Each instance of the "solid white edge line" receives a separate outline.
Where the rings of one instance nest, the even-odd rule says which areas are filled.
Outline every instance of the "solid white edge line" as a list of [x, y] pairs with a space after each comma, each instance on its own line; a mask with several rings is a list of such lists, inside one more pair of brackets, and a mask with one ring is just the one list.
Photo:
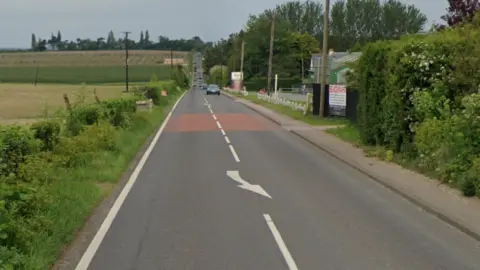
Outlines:
[[282, 238], [282, 237], [274, 223], [269, 214], [263, 214], [264, 218], [279, 248], [286, 262], [289, 269], [290, 270], [298, 270], [298, 268], [295, 262]]
[[176, 102], [158, 130], [155, 136], [136, 167], [125, 186], [119, 195], [116, 200], [95, 236], [84, 253], [75, 270], [87, 270], [92, 260], [103, 240], [128, 194], [135, 183], [141, 171], [162, 133], [172, 114], [187, 91], [185, 91]]
[[226, 142], [228, 143], [226, 144], [230, 144], [231, 143], [228, 137], [226, 136], [224, 137]]
[[222, 126], [221, 125], [217, 120], [216, 123], [219, 129], [222, 129]]
[[213, 113], [212, 116], [214, 119], [215, 120], [217, 120], [217, 118]]
[[222, 129], [220, 129], [221, 132], [223, 136], [226, 136], [226, 134], [224, 130]]
[[240, 160], [235, 150], [232, 145], [229, 145], [229, 147], [234, 158], [236, 162], [240, 162]]

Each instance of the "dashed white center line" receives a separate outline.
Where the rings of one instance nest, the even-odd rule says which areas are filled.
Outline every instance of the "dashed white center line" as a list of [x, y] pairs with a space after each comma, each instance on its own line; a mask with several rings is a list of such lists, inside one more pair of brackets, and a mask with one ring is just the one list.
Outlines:
[[209, 108], [210, 113], [213, 114], [213, 113], [212, 109]]
[[238, 162], [240, 162], [240, 160], [235, 150], [231, 144], [230, 143], [229, 147], [233, 156], [235, 161]]
[[220, 129], [221, 132], [223, 136], [226, 136], [226, 134], [224, 130], [222, 129]]
[[298, 270], [298, 268], [295, 262], [282, 238], [282, 237], [274, 223], [269, 214], [263, 214], [264, 218], [270, 230], [273, 235], [276, 242], [286, 262], [289, 269], [290, 270]]
[[214, 119], [215, 120], [217, 120], [217, 118], [213, 113], [212, 116]]
[[224, 137], [227, 144], [230, 144], [231, 143], [228, 137], [226, 136]]
[[222, 129], [222, 126], [221, 125], [217, 120], [216, 123], [219, 129]]

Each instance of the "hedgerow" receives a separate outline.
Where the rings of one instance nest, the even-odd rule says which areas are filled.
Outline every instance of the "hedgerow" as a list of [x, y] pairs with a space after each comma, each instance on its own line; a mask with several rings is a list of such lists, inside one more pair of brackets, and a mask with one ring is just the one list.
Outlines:
[[[29, 126], [0, 126], [0, 269], [48, 269], [57, 257], [62, 245], [71, 240], [73, 232], [79, 228], [85, 218], [104, 193], [99, 184], [116, 180], [136, 150], [132, 145], [139, 145], [161, 120], [165, 106], [179, 94], [174, 83], [155, 82], [152, 86], [158, 89], [170, 89], [168, 97], [159, 96], [158, 106], [151, 112], [136, 112], [136, 101], [139, 96], [105, 101], [98, 101], [94, 104], [79, 104], [69, 107], [63, 119], [46, 120]], [[128, 141], [129, 145], [121, 144]]]
[[466, 196], [480, 195], [480, 183], [478, 178], [480, 168], [480, 94], [480, 14], [473, 23], [426, 35], [407, 36], [397, 41], [381, 41], [367, 45], [364, 49], [361, 57], [355, 66], [355, 83], [359, 91], [358, 117], [357, 126], [362, 142], [367, 145], [383, 146], [414, 163], [422, 169], [433, 172], [443, 181], [457, 187], [461, 188]]

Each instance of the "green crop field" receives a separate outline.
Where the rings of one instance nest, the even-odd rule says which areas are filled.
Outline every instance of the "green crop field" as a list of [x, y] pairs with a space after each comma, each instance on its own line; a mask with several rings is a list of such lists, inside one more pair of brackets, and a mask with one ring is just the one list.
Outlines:
[[[125, 79], [125, 53], [122, 51], [51, 51], [47, 52], [29, 52], [7, 53], [0, 54], [0, 83], [34, 83], [37, 78], [37, 83], [52, 83], [75, 84], [85, 83], [90, 84], [123, 82]], [[170, 56], [172, 56], [174, 64], [184, 64], [184, 59], [187, 52], [177, 52], [150, 50], [134, 50], [129, 52], [128, 66], [129, 64], [129, 80], [132, 82], [144, 82], [149, 80], [154, 73], [159, 80], [169, 79], [171, 72], [170, 65], [171, 61]]]
[[[125, 80], [125, 68], [122, 66], [108, 66], [100, 67], [98, 66], [84, 67], [75, 66], [71, 67], [38, 67], [38, 83], [49, 83], [78, 84], [85, 83], [89, 84], [102, 83], [110, 83], [121, 82]], [[171, 70], [169, 65], [159, 65], [157, 66], [133, 66], [129, 67], [129, 80], [132, 82], [144, 82], [149, 80], [154, 73], [160, 80], [170, 79]], [[34, 83], [37, 73], [37, 67], [0, 67], [0, 83]]]

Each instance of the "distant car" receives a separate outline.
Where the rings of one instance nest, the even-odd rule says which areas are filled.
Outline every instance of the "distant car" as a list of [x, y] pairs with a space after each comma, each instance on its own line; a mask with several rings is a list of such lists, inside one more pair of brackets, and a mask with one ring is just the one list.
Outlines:
[[214, 94], [215, 95], [220, 95], [220, 90], [218, 86], [216, 85], [209, 85], [206, 90], [206, 95]]

